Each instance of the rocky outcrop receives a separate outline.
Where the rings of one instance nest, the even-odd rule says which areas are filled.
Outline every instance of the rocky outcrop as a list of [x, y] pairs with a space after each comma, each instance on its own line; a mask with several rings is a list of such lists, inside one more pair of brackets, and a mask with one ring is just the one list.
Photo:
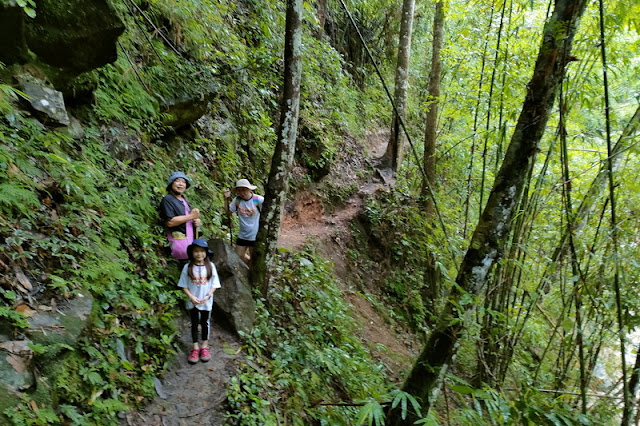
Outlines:
[[93, 305], [93, 297], [88, 293], [79, 293], [75, 298], [67, 300], [64, 304], [58, 305], [55, 310], [39, 312], [35, 315], [28, 319], [29, 327], [26, 331], [27, 336], [34, 342], [44, 345], [48, 345], [63, 344], [71, 346], [75, 345], [80, 335], [88, 325], [90, 321], [90, 316]]
[[222, 287], [215, 292], [214, 306], [214, 315], [216, 310], [220, 311], [235, 331], [241, 331], [245, 333], [251, 332], [255, 323], [255, 307], [248, 276], [248, 269], [245, 264], [230, 246], [221, 239], [214, 239], [209, 242], [209, 248], [213, 253], [213, 260], [216, 266]]
[[[55, 306], [39, 306], [35, 309], [22, 309], [21, 311], [27, 318], [29, 326], [24, 333], [21, 340], [12, 340], [7, 334], [0, 334], [0, 413], [20, 402], [20, 395], [36, 387], [35, 365], [46, 367], [62, 360], [64, 356], [65, 346], [74, 347], [78, 339], [89, 323], [94, 299], [87, 293], [80, 293], [75, 298], [67, 300]], [[44, 353], [36, 353], [28, 346], [32, 343], [46, 346]], [[0, 423], [5, 420], [0, 414]]]
[[117, 38], [124, 30], [124, 26], [105, 0], [38, 0], [35, 19], [27, 21], [25, 36], [29, 49], [33, 52], [46, 64], [59, 68], [71, 73], [79, 74], [115, 61], [117, 57]]
[[0, 2], [0, 61], [9, 68], [17, 63], [58, 90], [68, 90], [74, 78], [81, 74], [117, 60], [117, 39], [126, 28], [105, 0], [36, 0], [35, 17], [29, 18], [15, 0]]

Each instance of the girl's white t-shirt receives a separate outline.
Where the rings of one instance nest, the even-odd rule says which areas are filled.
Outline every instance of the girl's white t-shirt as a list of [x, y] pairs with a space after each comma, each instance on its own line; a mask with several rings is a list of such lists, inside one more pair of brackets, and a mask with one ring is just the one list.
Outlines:
[[[221, 287], [220, 281], [217, 272], [215, 265], [211, 262], [212, 270], [212, 274], [211, 278], [207, 280], [207, 273], [205, 265], [195, 265], [193, 270], [195, 278], [193, 281], [188, 274], [188, 270], [189, 264], [186, 264], [183, 269], [178, 283], [178, 287], [188, 289], [193, 296], [198, 299], [204, 299], [212, 288], [216, 289]], [[200, 310], [204, 310], [211, 311], [213, 306], [213, 297], [211, 297], [203, 304], [195, 306], [190, 299], [187, 299], [187, 309], [190, 310], [195, 307]]]

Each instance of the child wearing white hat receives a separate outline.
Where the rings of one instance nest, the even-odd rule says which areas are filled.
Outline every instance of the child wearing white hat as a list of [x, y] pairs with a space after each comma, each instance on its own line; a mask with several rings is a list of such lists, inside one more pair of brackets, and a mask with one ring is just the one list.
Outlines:
[[239, 230], [236, 242], [235, 251], [249, 267], [259, 227], [261, 208], [265, 197], [252, 193], [257, 187], [253, 185], [246, 179], [241, 179], [236, 182], [234, 190], [236, 195], [230, 203], [231, 191], [225, 191], [225, 202], [227, 210], [237, 214], [239, 219]]

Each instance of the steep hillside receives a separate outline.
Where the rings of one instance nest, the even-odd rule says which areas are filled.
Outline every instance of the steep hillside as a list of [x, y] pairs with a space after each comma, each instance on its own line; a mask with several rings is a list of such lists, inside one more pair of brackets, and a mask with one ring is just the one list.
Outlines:
[[[15, 49], [0, 52], [0, 139], [0, 236], [2, 348], [10, 355], [1, 365], [3, 384], [0, 388], [3, 422], [19, 424], [106, 424], [119, 422], [119, 415], [155, 396], [157, 382], [182, 349], [181, 294], [174, 289], [177, 267], [168, 257], [156, 210], [170, 172], [183, 169], [194, 181], [187, 198], [203, 212], [203, 235], [227, 238], [221, 195], [239, 176], [264, 183], [273, 141], [273, 117], [277, 116], [283, 29], [282, 3], [196, 3], [186, 10], [168, 1], [118, 2], [66, 0], [62, 2], [43, 1], [23, 7], [2, 3], [0, 19], [13, 22], [9, 31], [1, 33], [3, 47], [16, 40]], [[305, 20], [306, 75], [304, 84], [297, 189], [327, 174], [342, 139], [368, 126], [367, 103], [343, 68], [343, 59], [327, 39], [312, 37], [316, 21]]]

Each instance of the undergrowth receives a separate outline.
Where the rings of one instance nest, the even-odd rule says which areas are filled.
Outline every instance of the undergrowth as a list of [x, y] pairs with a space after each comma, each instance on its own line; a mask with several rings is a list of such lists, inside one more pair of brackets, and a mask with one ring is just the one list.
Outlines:
[[231, 409], [229, 420], [242, 425], [287, 424], [354, 424], [359, 410], [367, 401], [385, 398], [388, 385], [381, 365], [376, 365], [365, 346], [356, 335], [355, 325], [349, 307], [331, 274], [331, 265], [310, 250], [297, 254], [286, 254], [279, 257], [275, 280], [271, 286], [267, 308], [263, 299], [258, 301], [258, 320], [255, 330], [247, 337], [247, 364], [232, 381], [227, 393]]

